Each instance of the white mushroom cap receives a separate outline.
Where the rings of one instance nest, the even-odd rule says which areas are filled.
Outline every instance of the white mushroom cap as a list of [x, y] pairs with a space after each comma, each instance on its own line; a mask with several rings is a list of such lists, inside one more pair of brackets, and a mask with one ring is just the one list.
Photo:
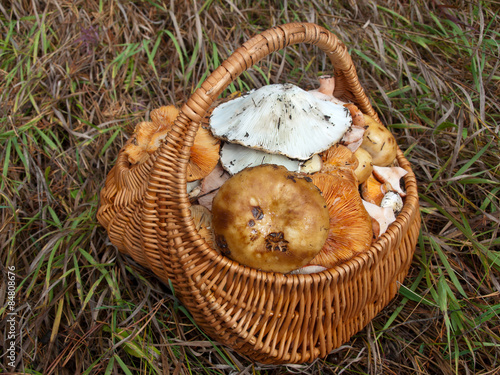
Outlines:
[[249, 147], [263, 150], [275, 154], [281, 154], [294, 159], [304, 160], [308, 159], [313, 155], [327, 149], [339, 141], [352, 124], [351, 115], [346, 107], [322, 100], [292, 84], [276, 84], [265, 86], [222, 104], [215, 108], [211, 116], [210, 125], [213, 135], [219, 138]]
[[290, 171], [297, 172], [300, 166], [300, 161], [291, 159], [283, 155], [270, 154], [260, 150], [257, 150], [232, 143], [224, 143], [221, 149], [221, 156], [220, 161], [224, 169], [233, 175], [248, 167], [252, 167], [264, 164], [271, 164], [282, 165]]

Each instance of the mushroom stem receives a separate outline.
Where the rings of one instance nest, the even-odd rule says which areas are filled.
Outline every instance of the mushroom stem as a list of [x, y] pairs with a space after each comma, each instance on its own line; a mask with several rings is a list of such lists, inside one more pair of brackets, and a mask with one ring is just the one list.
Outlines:
[[354, 171], [357, 178], [360, 184], [366, 181], [372, 173], [373, 168], [372, 157], [367, 151], [362, 148], [358, 148], [354, 153], [354, 155], [358, 160], [358, 166]]
[[319, 76], [320, 87], [318, 89], [319, 92], [329, 96], [333, 96], [334, 91], [335, 87], [335, 78], [329, 75]]
[[344, 104], [344, 107], [348, 108], [350, 112], [353, 121], [353, 125], [356, 126], [363, 127], [363, 129], [366, 125], [366, 124], [363, 113], [359, 109], [355, 104], [351, 103], [346, 103], [348, 104]]
[[319, 99], [341, 105], [347, 104], [334, 96], [335, 82], [335, 78], [329, 75], [319, 76], [320, 87], [317, 89], [311, 90], [308, 92], [315, 96]]

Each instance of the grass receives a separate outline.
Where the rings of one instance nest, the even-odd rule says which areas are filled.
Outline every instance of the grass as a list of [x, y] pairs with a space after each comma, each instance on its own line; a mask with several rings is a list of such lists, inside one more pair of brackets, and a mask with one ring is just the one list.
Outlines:
[[[2, 354], [8, 351], [8, 272], [14, 269], [16, 294], [15, 365], [10, 367], [6, 354], [0, 358], [0, 371], [33, 374], [78, 374], [235, 373], [280, 374], [285, 372], [351, 374], [493, 374], [500, 373], [500, 200], [500, 136], [499, 3], [495, 1], [340, 1], [286, 2], [160, 1], [108, 2], [104, 1], [40, 2], [35, 0], [0, 4], [0, 261], [1, 267], [0, 326], [4, 335]], [[355, 62], [360, 80], [384, 122], [389, 126], [412, 165], [419, 181], [422, 229], [410, 272], [398, 295], [368, 326], [327, 357], [305, 365], [272, 366], [258, 364], [211, 340], [198, 329], [169, 286], [116, 251], [95, 219], [99, 192], [117, 154], [139, 120], [148, 118], [150, 110], [164, 104], [182, 104], [210, 73], [246, 39], [274, 25], [294, 21], [313, 21], [333, 31], [345, 42]], [[227, 91], [243, 90], [277, 82], [292, 82], [312, 89], [318, 75], [331, 71], [327, 61], [315, 47], [299, 45], [269, 56], [235, 81]]]

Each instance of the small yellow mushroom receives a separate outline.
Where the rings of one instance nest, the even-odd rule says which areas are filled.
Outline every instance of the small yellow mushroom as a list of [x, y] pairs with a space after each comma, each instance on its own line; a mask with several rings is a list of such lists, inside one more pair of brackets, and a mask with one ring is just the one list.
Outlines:
[[364, 115], [366, 124], [366, 128], [361, 146], [364, 149], [369, 152], [372, 157], [373, 165], [382, 166], [384, 167], [390, 165], [395, 160], [397, 151], [397, 144], [395, 139], [391, 132], [384, 126], [376, 121], [371, 117], [367, 115]]
[[369, 152], [362, 148], [358, 148], [354, 153], [354, 155], [358, 161], [358, 165], [354, 172], [359, 184], [364, 183], [372, 173], [373, 169], [372, 157]]

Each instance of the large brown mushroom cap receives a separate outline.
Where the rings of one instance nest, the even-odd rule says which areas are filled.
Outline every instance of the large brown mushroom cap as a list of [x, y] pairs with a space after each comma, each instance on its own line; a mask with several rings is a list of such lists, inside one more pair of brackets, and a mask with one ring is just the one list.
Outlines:
[[325, 200], [316, 186], [312, 184], [311, 179], [289, 171], [285, 167], [274, 165], [263, 165], [255, 167], [248, 168], [230, 178], [222, 185], [214, 199], [212, 209], [213, 219], [212, 223], [218, 248], [224, 254], [240, 263], [258, 269], [286, 273], [305, 265], [316, 255], [323, 246], [327, 237], [329, 228], [329, 216]]
[[312, 174], [313, 183], [321, 190], [328, 206], [330, 227], [328, 237], [325, 244], [319, 253], [309, 264], [320, 265], [329, 268], [346, 261], [358, 254], [368, 250], [372, 242], [372, 222], [370, 217], [364, 206], [357, 189], [357, 185], [339, 176], [323, 173]]

